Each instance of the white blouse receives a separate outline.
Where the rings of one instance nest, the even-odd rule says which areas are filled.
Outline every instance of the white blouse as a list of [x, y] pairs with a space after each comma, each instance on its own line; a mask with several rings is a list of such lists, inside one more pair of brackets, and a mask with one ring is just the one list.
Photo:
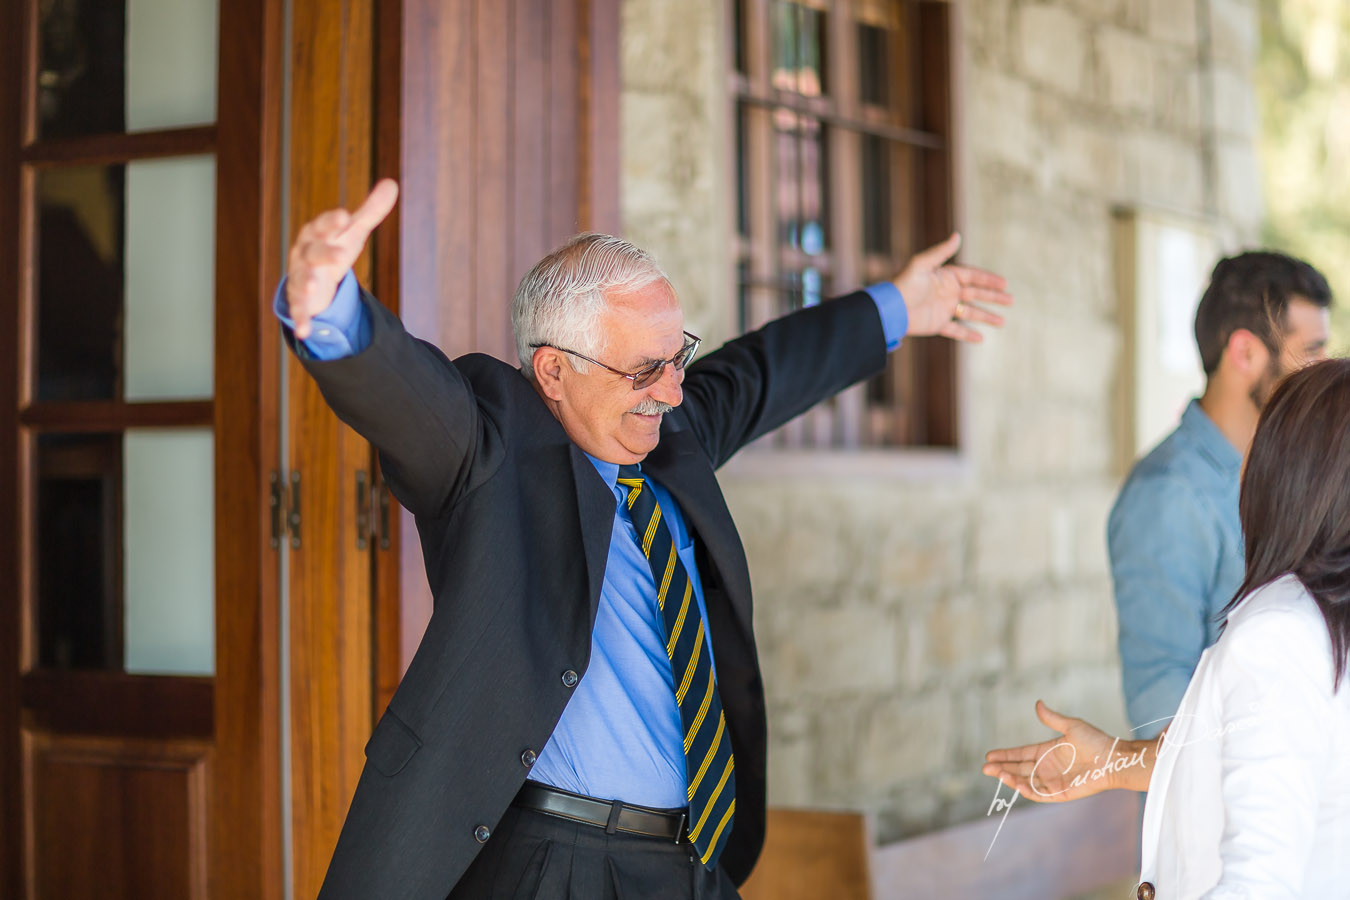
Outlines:
[[1331, 648], [1327, 627], [1315, 602], [1299, 580], [1290, 574], [1257, 590], [1236, 608], [1218, 642], [1204, 652], [1156, 759], [1143, 821], [1141, 881], [1154, 885], [1157, 900], [1189, 900], [1193, 898], [1310, 898], [1350, 898], [1350, 672], [1333, 694]]

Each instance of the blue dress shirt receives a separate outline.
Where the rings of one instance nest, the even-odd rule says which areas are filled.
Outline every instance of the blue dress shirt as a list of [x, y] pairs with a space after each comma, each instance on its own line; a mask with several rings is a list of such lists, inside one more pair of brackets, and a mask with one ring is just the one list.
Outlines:
[[1221, 626], [1220, 612], [1233, 597], [1245, 574], [1244, 551], [1238, 504], [1242, 457], [1195, 401], [1190, 402], [1177, 429], [1137, 463], [1122, 488], [1108, 520], [1108, 544], [1119, 626], [1118, 640], [1127, 713], [1137, 738], [1154, 738], [1176, 712], [1203, 651], [1217, 640]]
[[[617, 485], [618, 465], [587, 456], [612, 490], [616, 501], [613, 530], [593, 635], [590, 663], [549, 740], [531, 770], [529, 778], [577, 793], [657, 808], [681, 808], [687, 805], [683, 735], [653, 574], [641, 551], [624, 497], [627, 491]], [[338, 287], [333, 303], [313, 320], [311, 336], [298, 344], [301, 350], [319, 360], [333, 360], [361, 352], [369, 343], [370, 325], [353, 273], [348, 272]], [[699, 610], [706, 622], [705, 601], [695, 559], [694, 544], [678, 505], [661, 485], [649, 481], [672, 535], [680, 561], [689, 575]], [[908, 328], [907, 311], [899, 289], [889, 282], [866, 288], [878, 307], [888, 350], [896, 348]], [[274, 298], [274, 312], [286, 325], [292, 326], [282, 281]], [[705, 628], [710, 654], [712, 637]]]

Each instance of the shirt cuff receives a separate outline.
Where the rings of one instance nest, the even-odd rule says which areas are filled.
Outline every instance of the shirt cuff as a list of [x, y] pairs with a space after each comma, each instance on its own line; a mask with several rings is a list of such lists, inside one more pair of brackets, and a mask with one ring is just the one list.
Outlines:
[[865, 288], [866, 293], [873, 299], [880, 315], [888, 351], [894, 350], [900, 343], [907, 331], [908, 323], [908, 312], [901, 293], [897, 286], [890, 282], [882, 282]]
[[[333, 302], [324, 311], [313, 317], [310, 336], [299, 343], [311, 357], [324, 361], [343, 358], [357, 354], [368, 346], [370, 329], [369, 315], [360, 299], [358, 285], [353, 272], [349, 270], [337, 287]], [[285, 278], [277, 289], [274, 301], [274, 314], [289, 328], [294, 328], [285, 293]]]

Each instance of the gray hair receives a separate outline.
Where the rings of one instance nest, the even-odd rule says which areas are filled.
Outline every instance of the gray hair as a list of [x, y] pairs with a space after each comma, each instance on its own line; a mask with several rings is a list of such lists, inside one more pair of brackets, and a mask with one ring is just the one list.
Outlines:
[[[598, 358], [605, 351], [605, 338], [596, 324], [607, 303], [607, 291], [632, 291], [667, 277], [650, 254], [624, 239], [597, 233], [579, 233], [540, 260], [521, 280], [512, 303], [512, 327], [523, 372], [533, 380], [533, 344], [545, 344], [586, 354]], [[583, 373], [589, 371], [589, 364], [567, 353], [573, 369]]]

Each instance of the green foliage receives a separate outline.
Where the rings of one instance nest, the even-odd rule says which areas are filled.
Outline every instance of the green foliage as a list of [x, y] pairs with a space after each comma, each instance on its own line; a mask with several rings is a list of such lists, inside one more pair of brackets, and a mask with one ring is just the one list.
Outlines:
[[1342, 0], [1260, 0], [1261, 46], [1256, 78], [1257, 96], [1262, 118], [1261, 152], [1267, 213], [1265, 241], [1311, 262], [1327, 275], [1338, 301], [1333, 313], [1333, 352], [1350, 353], [1350, 4]]

